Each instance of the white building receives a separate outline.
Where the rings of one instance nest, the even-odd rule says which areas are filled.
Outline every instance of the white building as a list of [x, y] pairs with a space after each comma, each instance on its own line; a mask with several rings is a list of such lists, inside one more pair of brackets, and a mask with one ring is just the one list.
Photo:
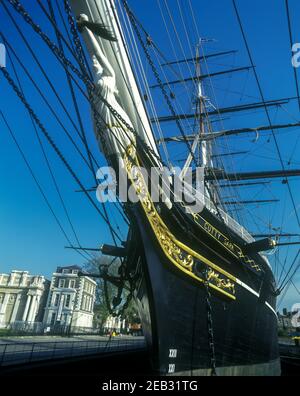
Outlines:
[[16, 323], [20, 324], [25, 323], [30, 324], [42, 322], [44, 311], [45, 301], [47, 297], [50, 282], [45, 279], [44, 276], [35, 276], [29, 275], [28, 271], [19, 271], [15, 270], [8, 274], [0, 274], [0, 328], [5, 328], [10, 327]]
[[50, 330], [56, 326], [59, 325], [74, 327], [80, 327], [89, 328], [93, 326], [93, 311], [95, 300], [96, 282], [87, 276], [78, 276], [78, 274], [81, 270], [81, 268], [77, 266], [69, 266], [67, 267], [58, 267], [56, 272], [52, 276], [49, 295], [45, 311], [44, 323]]
[[126, 332], [127, 328], [126, 327], [126, 321], [119, 316], [115, 316], [109, 315], [107, 318], [103, 327], [105, 332], [109, 332], [114, 331], [118, 333], [125, 332]]

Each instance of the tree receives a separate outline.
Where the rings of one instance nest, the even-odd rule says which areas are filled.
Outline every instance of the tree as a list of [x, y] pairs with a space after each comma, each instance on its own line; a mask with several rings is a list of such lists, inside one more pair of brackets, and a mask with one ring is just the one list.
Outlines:
[[[105, 292], [105, 281], [101, 278], [96, 278], [97, 287], [96, 288], [96, 299], [94, 311], [94, 326], [102, 328], [110, 314], [110, 310], [107, 304]], [[100, 255], [102, 256], [97, 256], [92, 259], [84, 266], [84, 271], [92, 273], [100, 273], [99, 266], [106, 266], [109, 270], [109, 274], [113, 276], [118, 276], [118, 269], [121, 263], [119, 259], [114, 260], [110, 257]], [[132, 298], [125, 312], [122, 314], [122, 318], [129, 324], [138, 318], [138, 312], [136, 306]], [[117, 294], [117, 287], [113, 285], [110, 282], [106, 282], [107, 293], [110, 306], [112, 303], [113, 299]], [[127, 298], [129, 292], [123, 289], [122, 295], [122, 299], [124, 302]]]

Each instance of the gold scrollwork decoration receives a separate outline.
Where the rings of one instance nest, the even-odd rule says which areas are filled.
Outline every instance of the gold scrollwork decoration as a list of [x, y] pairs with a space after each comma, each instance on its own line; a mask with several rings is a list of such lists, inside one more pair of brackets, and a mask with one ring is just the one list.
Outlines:
[[178, 268], [186, 274], [203, 284], [204, 279], [194, 273], [193, 269], [196, 261], [200, 261], [210, 268], [208, 273], [209, 279], [207, 280], [210, 287], [220, 292], [230, 298], [235, 300], [235, 284], [236, 278], [201, 255], [179, 241], [175, 237], [170, 231], [159, 215], [152, 201], [143, 175], [140, 170], [138, 159], [134, 148], [129, 146], [124, 157], [124, 163], [129, 178], [139, 198], [145, 213], [158, 242], [167, 258]]
[[210, 269], [207, 276], [207, 280], [208, 282], [212, 282], [219, 288], [226, 289], [234, 293], [235, 289], [235, 287], [234, 283], [229, 280], [230, 279], [222, 278], [220, 274], [216, 273], [214, 270]]

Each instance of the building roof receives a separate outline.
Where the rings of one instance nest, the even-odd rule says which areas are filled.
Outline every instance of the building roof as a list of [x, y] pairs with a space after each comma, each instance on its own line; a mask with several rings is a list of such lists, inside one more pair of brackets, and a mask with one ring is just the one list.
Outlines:
[[63, 271], [61, 270], [68, 269], [73, 270], [77, 270], [82, 271], [82, 268], [79, 266], [76, 265], [73, 265], [69, 266], [57, 267], [57, 268], [56, 272], [59, 273]]

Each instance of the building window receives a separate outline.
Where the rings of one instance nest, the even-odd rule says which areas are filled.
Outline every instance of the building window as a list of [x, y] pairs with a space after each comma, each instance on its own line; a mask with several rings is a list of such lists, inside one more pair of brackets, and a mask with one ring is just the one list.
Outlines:
[[56, 313], [52, 313], [51, 318], [50, 324], [53, 325], [55, 322]]
[[68, 269], [64, 269], [63, 268], [62, 273], [65, 274], [69, 273], [69, 270]]
[[69, 287], [70, 288], [75, 288], [76, 281], [74, 280], [70, 280]]
[[65, 284], [65, 280], [64, 279], [60, 279], [59, 282], [59, 286], [60, 288], [64, 288]]
[[71, 296], [68, 294], [66, 297], [65, 303], [65, 307], [69, 307], [70, 305], [70, 300]]
[[59, 294], [56, 294], [55, 297], [54, 305], [57, 306], [58, 306], [59, 300]]
[[84, 294], [82, 298], [81, 309], [84, 310], [85, 310], [85, 307], [86, 297]]
[[16, 299], [16, 295], [14, 294], [10, 294], [9, 298], [9, 302], [10, 304], [14, 303], [15, 299]]
[[78, 270], [72, 270], [73, 275], [74, 274], [78, 274]]

